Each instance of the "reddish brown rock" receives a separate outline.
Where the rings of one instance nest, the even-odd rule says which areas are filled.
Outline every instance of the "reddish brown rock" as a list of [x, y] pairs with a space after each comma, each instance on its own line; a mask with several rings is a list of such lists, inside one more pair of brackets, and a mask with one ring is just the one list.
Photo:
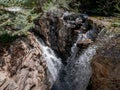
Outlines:
[[91, 81], [92, 90], [120, 90], [120, 38], [118, 37], [114, 38], [112, 38], [108, 43], [104, 43], [103, 47], [100, 48], [97, 52], [96, 56], [93, 58], [92, 63], [92, 68], [93, 72], [92, 76]]
[[93, 42], [91, 39], [86, 39], [84, 40], [80, 41], [82, 40], [78, 41], [77, 45], [78, 44], [79, 45], [83, 44], [81, 45], [87, 45]]

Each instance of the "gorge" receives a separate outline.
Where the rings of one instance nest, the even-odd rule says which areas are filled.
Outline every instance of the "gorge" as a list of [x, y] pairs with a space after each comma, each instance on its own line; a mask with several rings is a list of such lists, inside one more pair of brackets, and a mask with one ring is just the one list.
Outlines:
[[120, 66], [120, 33], [114, 33], [114, 29], [116, 29], [116, 32], [120, 30], [116, 28], [108, 28], [109, 23], [89, 17], [88, 15], [79, 13], [75, 13], [62, 10], [56, 10], [54, 11], [49, 11], [43, 14], [42, 16], [35, 19], [34, 22], [35, 27], [31, 29], [27, 32], [27, 36], [23, 36], [16, 38], [13, 42], [5, 43], [0, 43], [0, 90], [119, 90], [120, 88], [120, 72], [119, 74]]

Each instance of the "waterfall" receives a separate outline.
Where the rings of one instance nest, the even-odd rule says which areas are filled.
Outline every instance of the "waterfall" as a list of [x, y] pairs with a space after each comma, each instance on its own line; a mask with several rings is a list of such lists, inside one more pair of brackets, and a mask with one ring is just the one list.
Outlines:
[[53, 84], [56, 80], [58, 76], [58, 74], [61, 68], [62, 62], [61, 64], [61, 60], [62, 59], [58, 58], [57, 57], [52, 49], [44, 44], [44, 43], [40, 38], [39, 42], [40, 40], [40, 46], [42, 50], [42, 55], [46, 61], [48, 70], [47, 69], [47, 74], [49, 82], [50, 82], [50, 86], [54, 85]]
[[68, 59], [68, 63], [66, 67], [65, 66], [66, 77], [65, 75], [66, 88], [63, 90], [86, 90], [87, 87], [89, 83], [90, 78], [92, 73], [90, 63], [90, 61], [92, 58], [96, 53], [97, 46], [95, 45], [88, 46], [88, 48], [84, 50], [83, 50], [82, 54], [78, 54], [78, 57], [77, 54], [79, 51], [78, 46], [77, 48], [77, 43], [80, 41], [82, 41], [86, 39], [88, 37], [84, 34], [80, 33], [78, 36], [76, 43], [74, 43], [74, 44], [71, 48], [71, 55]]
[[96, 53], [97, 46], [94, 45], [90, 46], [81, 54], [81, 56], [80, 54], [78, 58], [74, 58], [73, 60], [73, 57], [70, 63], [69, 62], [65, 69], [66, 73], [67, 74], [65, 78], [67, 90], [86, 90], [87, 87], [89, 83], [89, 79], [90, 79], [92, 73], [91, 70], [90, 61], [92, 58]]
[[75, 52], [77, 55], [78, 49], [77, 51], [78, 48], [76, 44], [77, 44], [78, 40], [82, 40], [81, 35], [83, 34], [79, 34], [79, 36], [75, 44], [72, 48], [75, 47], [73, 48], [77, 48], [77, 49], [74, 49], [72, 55], [71, 53], [71, 57], [68, 59], [68, 63], [64, 70], [66, 73], [65, 77], [64, 78], [64, 86], [62, 90], [86, 90], [89, 83], [90, 78], [92, 74], [92, 71], [90, 63], [91, 63], [91, 59], [92, 59], [95, 54], [96, 56], [96, 50], [103, 45], [99, 42], [103, 41], [102, 42], [104, 41], [105, 42], [109, 41], [112, 36], [113, 38], [113, 35], [109, 35], [109, 36], [106, 34], [104, 33], [106, 33], [104, 28], [103, 28], [98, 35], [99, 36], [99, 40], [98, 42], [88, 46], [86, 50], [85, 48], [80, 55], [79, 53], [78, 56], [74, 55]]
[[[78, 58], [74, 58], [76, 57], [73, 55], [74, 57], [71, 57], [71, 59], [67, 66], [64, 67], [62, 71], [60, 77], [59, 75], [59, 80], [55, 83], [53, 88], [51, 89], [54, 90], [86, 90], [87, 86], [88, 86], [89, 82], [92, 72], [90, 64], [90, 61], [92, 58], [96, 53], [97, 46], [95, 45], [91, 45], [93, 46], [89, 46], [81, 55], [80, 54]], [[63, 75], [64, 74], [66, 75]]]

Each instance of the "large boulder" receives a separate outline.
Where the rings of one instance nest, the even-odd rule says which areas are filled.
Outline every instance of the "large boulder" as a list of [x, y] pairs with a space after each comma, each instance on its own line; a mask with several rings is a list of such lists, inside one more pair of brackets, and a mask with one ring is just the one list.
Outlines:
[[97, 51], [97, 54], [95, 56], [92, 60], [92, 63], [91, 64], [93, 73], [92, 75], [90, 85], [91, 83], [91, 90], [120, 90], [120, 37], [119, 35], [115, 37], [114, 37], [108, 41], [105, 41], [101, 48], [100, 47]]
[[46, 64], [44, 58], [42, 57], [42, 53], [41, 48], [36, 38], [33, 34], [29, 33], [30, 34], [26, 37], [21, 37], [17, 39], [11, 43], [5, 45], [1, 44], [0, 45], [0, 90], [48, 90], [49, 86], [49, 83], [47, 81], [46, 68]]

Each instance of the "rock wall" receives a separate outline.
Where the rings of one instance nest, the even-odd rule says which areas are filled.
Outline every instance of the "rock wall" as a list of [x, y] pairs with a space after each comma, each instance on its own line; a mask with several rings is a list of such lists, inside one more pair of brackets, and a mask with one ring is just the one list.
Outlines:
[[27, 37], [21, 37], [17, 39], [13, 42], [9, 44], [4, 45], [0, 44], [0, 90], [48, 90], [49, 85], [48, 84], [46, 74], [46, 64], [43, 57], [41, 55], [42, 53], [41, 48], [34, 35], [30, 33], [29, 34]]

